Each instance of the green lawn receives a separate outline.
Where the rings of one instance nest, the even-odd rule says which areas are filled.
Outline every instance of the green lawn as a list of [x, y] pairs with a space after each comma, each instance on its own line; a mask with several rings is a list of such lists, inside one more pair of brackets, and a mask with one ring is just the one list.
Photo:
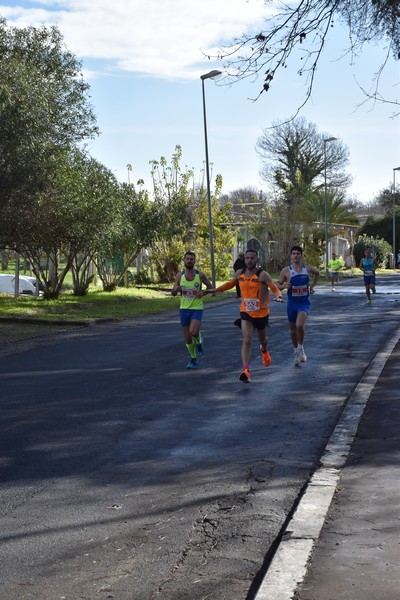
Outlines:
[[[113, 292], [91, 291], [84, 297], [73, 296], [71, 292], [63, 292], [57, 300], [45, 300], [41, 298], [29, 296], [16, 298], [0, 294], [0, 317], [6, 318], [37, 319], [50, 321], [88, 321], [105, 318], [122, 319], [151, 314], [179, 308], [179, 297], [172, 297], [170, 293], [171, 287], [148, 288], [144, 287], [119, 288]], [[228, 292], [214, 297], [208, 297], [204, 299], [205, 304], [222, 300], [234, 294]]]

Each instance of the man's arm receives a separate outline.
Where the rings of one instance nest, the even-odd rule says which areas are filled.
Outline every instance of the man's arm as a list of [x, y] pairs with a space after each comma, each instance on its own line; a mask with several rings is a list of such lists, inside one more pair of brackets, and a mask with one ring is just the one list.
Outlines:
[[307, 270], [309, 274], [313, 276], [313, 278], [312, 282], [310, 286], [310, 292], [312, 295], [315, 291], [315, 287], [319, 279], [320, 275], [320, 271], [316, 268], [312, 266], [307, 266]]
[[204, 273], [205, 272], [199, 272], [199, 275], [202, 282], [206, 286], [207, 290], [213, 289], [212, 288], [212, 284]]
[[175, 280], [174, 285], [171, 291], [171, 295], [173, 296], [177, 296], [177, 295], [180, 291], [181, 273], [182, 272], [178, 272], [175, 278]]
[[278, 280], [276, 283], [277, 288], [281, 291], [290, 287], [289, 278], [290, 280], [288, 269], [286, 266], [281, 272], [279, 276]]
[[231, 289], [237, 285], [238, 279], [235, 275], [232, 279], [228, 281], [214, 289], [207, 289], [201, 292], [201, 295], [209, 293], [216, 293], [223, 292], [227, 290]]
[[266, 271], [262, 271], [259, 277], [259, 280], [266, 284], [271, 290], [275, 296], [275, 300], [279, 302], [283, 302], [283, 300], [281, 292], [277, 285], [275, 284], [270, 276]]

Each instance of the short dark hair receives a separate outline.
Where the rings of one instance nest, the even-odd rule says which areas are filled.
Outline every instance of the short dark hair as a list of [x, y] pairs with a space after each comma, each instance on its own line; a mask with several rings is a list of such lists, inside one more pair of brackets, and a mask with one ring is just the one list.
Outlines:
[[295, 245], [293, 246], [292, 246], [290, 250], [290, 254], [295, 250], [299, 251], [302, 255], [303, 254], [303, 250], [301, 246], [299, 245]]
[[255, 254], [256, 254], [257, 258], [258, 256], [258, 251], [254, 249], [247, 249], [245, 253], [246, 255], [249, 252], [251, 252]]
[[185, 251], [184, 258], [188, 255], [190, 255], [194, 257], [195, 260], [196, 256], [194, 252], [192, 251], [187, 251], [186, 253]]

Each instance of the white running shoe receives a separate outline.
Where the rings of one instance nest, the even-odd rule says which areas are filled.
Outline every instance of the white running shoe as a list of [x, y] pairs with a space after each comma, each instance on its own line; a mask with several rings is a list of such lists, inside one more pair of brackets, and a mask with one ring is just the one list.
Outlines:
[[299, 356], [300, 362], [304, 362], [303, 363], [307, 361], [307, 356], [306, 356], [303, 348], [302, 348], [298, 350], [298, 354]]
[[294, 362], [295, 366], [300, 366], [301, 361], [299, 352], [296, 348], [294, 351]]

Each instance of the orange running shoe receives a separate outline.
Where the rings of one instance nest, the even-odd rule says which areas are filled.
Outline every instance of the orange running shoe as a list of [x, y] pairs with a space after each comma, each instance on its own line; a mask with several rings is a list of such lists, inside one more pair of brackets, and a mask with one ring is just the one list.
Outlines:
[[271, 363], [271, 357], [267, 349], [265, 352], [262, 350], [262, 346], [260, 344], [260, 348], [262, 355], [262, 361], [264, 366], [266, 367], [270, 365]]
[[242, 372], [239, 377], [239, 380], [243, 382], [244, 383], [250, 383], [250, 373], [248, 369], [246, 367]]

